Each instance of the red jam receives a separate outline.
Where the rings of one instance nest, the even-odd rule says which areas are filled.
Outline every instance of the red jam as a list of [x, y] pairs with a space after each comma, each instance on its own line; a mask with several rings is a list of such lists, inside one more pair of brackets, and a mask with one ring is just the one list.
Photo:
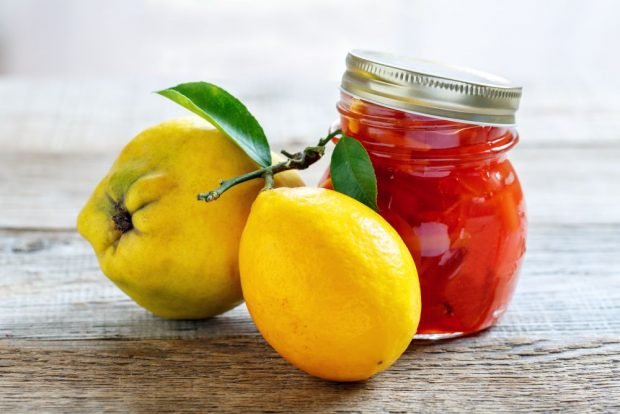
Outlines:
[[[343, 133], [358, 139], [368, 151], [377, 175], [379, 212], [396, 229], [410, 249], [418, 270], [422, 295], [422, 313], [418, 333], [437, 337], [470, 334], [492, 326], [503, 314], [512, 296], [525, 248], [526, 221], [523, 194], [515, 172], [505, 153], [518, 142], [515, 128], [502, 126], [484, 126], [430, 117], [389, 108], [358, 99], [343, 93], [338, 106]], [[320, 186], [332, 187], [327, 173]]]

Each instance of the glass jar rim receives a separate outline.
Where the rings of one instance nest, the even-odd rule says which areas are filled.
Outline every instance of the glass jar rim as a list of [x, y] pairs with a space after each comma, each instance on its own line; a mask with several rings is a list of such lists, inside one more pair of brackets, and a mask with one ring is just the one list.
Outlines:
[[[330, 132], [339, 128], [359, 140], [371, 153], [383, 157], [388, 157], [395, 161], [411, 162], [415, 160], [422, 162], [432, 162], [436, 165], [441, 164], [462, 164], [496, 157], [507, 152], [519, 142], [519, 135], [515, 127], [510, 125], [482, 125], [456, 120], [451, 120], [415, 113], [413, 117], [394, 116], [394, 112], [409, 113], [398, 108], [391, 108], [355, 97], [343, 91], [340, 100], [336, 106], [341, 118], [330, 127]], [[391, 143], [387, 137], [398, 135], [403, 138]], [[372, 132], [362, 133], [359, 128], [366, 128]], [[356, 101], [364, 104], [359, 106]]]

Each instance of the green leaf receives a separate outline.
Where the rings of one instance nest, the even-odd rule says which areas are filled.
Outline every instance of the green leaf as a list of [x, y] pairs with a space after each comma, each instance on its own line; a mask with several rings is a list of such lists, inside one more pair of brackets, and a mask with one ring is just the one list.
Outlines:
[[239, 100], [220, 87], [206, 82], [193, 82], [182, 84], [156, 92], [161, 95], [166, 97], [209, 121], [218, 129], [228, 136], [238, 145], [256, 162], [263, 167], [271, 166], [271, 154], [269, 145], [263, 129], [255, 118]]
[[367, 152], [360, 142], [353, 138], [343, 135], [336, 145], [331, 158], [330, 171], [332, 182], [335, 190], [350, 196], [363, 203], [372, 209], [377, 210], [377, 183], [374, 169]]

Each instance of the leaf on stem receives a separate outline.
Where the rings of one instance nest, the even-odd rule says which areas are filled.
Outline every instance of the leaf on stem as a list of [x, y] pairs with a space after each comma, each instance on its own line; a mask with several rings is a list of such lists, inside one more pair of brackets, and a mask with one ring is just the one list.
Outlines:
[[220, 87], [206, 82], [192, 82], [182, 84], [156, 92], [204, 118], [229, 137], [262, 167], [271, 166], [271, 154], [269, 144], [262, 128], [256, 119], [239, 100]]
[[343, 135], [336, 145], [331, 158], [330, 171], [332, 182], [335, 190], [350, 196], [361, 202], [371, 208], [377, 211], [377, 183], [374, 169], [367, 152], [360, 142], [353, 138]]

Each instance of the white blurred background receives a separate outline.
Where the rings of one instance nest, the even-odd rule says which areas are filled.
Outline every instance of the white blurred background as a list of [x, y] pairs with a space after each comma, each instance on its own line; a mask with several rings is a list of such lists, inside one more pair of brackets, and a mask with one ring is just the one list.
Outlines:
[[[83, 105], [90, 105], [80, 88], [91, 80], [103, 81], [101, 89], [132, 89], [132, 93], [110, 92], [111, 97], [96, 104], [113, 107], [118, 96], [130, 99], [141, 90], [147, 92], [183, 81], [206, 80], [220, 83], [250, 102], [250, 106], [276, 140], [304, 139], [322, 133], [335, 116], [334, 106], [346, 53], [351, 48], [378, 49], [468, 66], [502, 75], [525, 87], [519, 118], [524, 145], [585, 141], [593, 137], [603, 143], [618, 142], [620, 133], [620, 2], [609, 0], [569, 1], [549, 0], [494, 1], [490, 0], [450, 1], [380, 0], [301, 0], [297, 1], [151, 0], [0, 0], [0, 77], [15, 79], [63, 79], [63, 93]], [[136, 125], [172, 113], [170, 107], [151, 96], [137, 102]], [[14, 89], [4, 91], [4, 105], [21, 105]], [[41, 83], [41, 88], [50, 88], [50, 83]], [[93, 146], [105, 145], [93, 139]]]

